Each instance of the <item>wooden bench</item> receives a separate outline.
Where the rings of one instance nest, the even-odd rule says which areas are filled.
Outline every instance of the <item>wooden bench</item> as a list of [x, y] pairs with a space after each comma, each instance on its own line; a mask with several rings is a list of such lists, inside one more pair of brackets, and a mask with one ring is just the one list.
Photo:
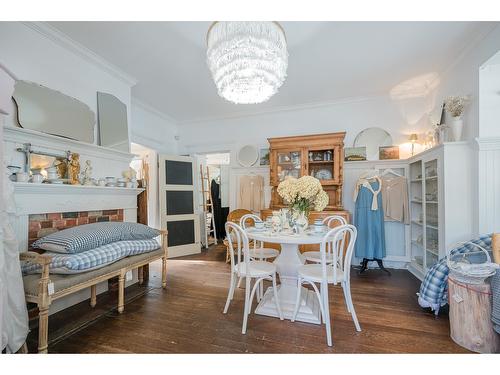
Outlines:
[[56, 300], [89, 287], [91, 291], [90, 306], [96, 307], [96, 284], [108, 280], [114, 277], [118, 277], [118, 304], [117, 309], [120, 314], [124, 309], [125, 275], [129, 270], [138, 269], [139, 284], [143, 283], [142, 266], [162, 258], [162, 287], [166, 289], [166, 261], [168, 253], [167, 242], [167, 231], [161, 230], [161, 247], [151, 252], [127, 257], [101, 268], [87, 272], [67, 275], [50, 274], [49, 266], [51, 262], [51, 256], [28, 251], [20, 254], [20, 260], [42, 265], [42, 274], [31, 274], [23, 277], [24, 289], [27, 302], [37, 303], [39, 312], [38, 343], [38, 353], [48, 353], [48, 315], [51, 303]]

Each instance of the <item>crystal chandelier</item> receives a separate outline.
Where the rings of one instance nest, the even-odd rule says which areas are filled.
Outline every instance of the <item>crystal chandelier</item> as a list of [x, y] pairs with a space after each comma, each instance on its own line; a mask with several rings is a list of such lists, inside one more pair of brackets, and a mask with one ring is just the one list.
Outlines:
[[276, 93], [285, 80], [288, 63], [287, 45], [284, 30], [277, 22], [231, 22], [214, 22], [207, 32], [207, 62], [218, 91], [219, 95], [227, 100], [237, 104], [252, 104], [265, 102]]

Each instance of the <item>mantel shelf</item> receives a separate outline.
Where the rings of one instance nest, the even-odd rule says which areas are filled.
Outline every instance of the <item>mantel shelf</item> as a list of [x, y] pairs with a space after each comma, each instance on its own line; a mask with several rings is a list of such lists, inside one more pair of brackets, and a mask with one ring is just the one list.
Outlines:
[[138, 195], [145, 189], [139, 188], [109, 187], [61, 184], [33, 183], [13, 182], [14, 190], [16, 194], [20, 193], [33, 194], [78, 194], [107, 195], [111, 194], [114, 195]]
[[38, 131], [31, 130], [18, 127], [4, 126], [4, 142], [12, 142], [21, 145], [24, 143], [31, 143], [34, 148], [48, 149], [60, 152], [70, 151], [89, 156], [93, 156], [97, 158], [126, 162], [130, 162], [135, 155], [130, 153], [117, 150], [97, 145], [74, 140], [66, 138], [43, 133]]

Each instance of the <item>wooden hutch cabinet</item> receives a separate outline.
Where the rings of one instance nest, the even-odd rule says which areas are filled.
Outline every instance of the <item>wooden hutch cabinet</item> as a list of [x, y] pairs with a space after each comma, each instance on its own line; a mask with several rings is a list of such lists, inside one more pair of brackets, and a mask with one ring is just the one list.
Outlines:
[[[317, 219], [322, 219], [333, 214], [342, 216], [350, 223], [350, 215], [348, 211], [343, 210], [342, 197], [343, 177], [344, 143], [345, 132], [274, 138], [269, 138], [270, 150], [270, 179], [272, 190], [270, 208], [261, 211], [261, 218], [265, 218], [272, 215], [272, 210], [277, 210], [286, 206], [277, 192], [278, 185], [287, 176], [299, 177], [307, 175], [313, 176], [319, 179], [325, 191], [329, 196], [329, 203], [325, 210], [320, 212], [312, 211], [308, 217], [311, 224]], [[319, 245], [303, 245], [299, 246], [301, 252], [319, 249]], [[279, 244], [266, 244], [267, 247], [280, 248]]]
[[268, 139], [270, 146], [270, 178], [272, 189], [271, 208], [278, 209], [286, 206], [277, 192], [277, 186], [289, 175], [297, 178], [308, 175], [318, 178], [329, 196], [329, 203], [326, 210], [342, 210], [343, 163], [344, 155], [343, 151], [345, 132], [300, 136], [273, 138]]

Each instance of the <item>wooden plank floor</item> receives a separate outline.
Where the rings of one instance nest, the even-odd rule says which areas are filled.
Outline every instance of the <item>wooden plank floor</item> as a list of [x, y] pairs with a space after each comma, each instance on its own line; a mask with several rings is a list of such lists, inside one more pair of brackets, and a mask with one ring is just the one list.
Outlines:
[[247, 334], [242, 336], [241, 331], [244, 289], [237, 290], [227, 315], [222, 314], [227, 294], [229, 279], [229, 265], [224, 263], [225, 247], [217, 246], [199, 255], [168, 260], [168, 289], [160, 289], [159, 264], [152, 264], [150, 285], [156, 286], [150, 292], [126, 305], [122, 316], [115, 313], [105, 315], [93, 324], [48, 348], [51, 353], [461, 353], [467, 351], [451, 341], [449, 334], [449, 324], [447, 314], [435, 319], [433, 314], [422, 310], [417, 303], [418, 280], [405, 270], [394, 270], [390, 277], [377, 270], [372, 270], [361, 276], [352, 271], [352, 293], [354, 303], [363, 332], [356, 332], [350, 316], [346, 311], [341, 287], [331, 287], [330, 307], [332, 317], [334, 348], [327, 347], [324, 326], [280, 320], [253, 314], [249, 318]]

